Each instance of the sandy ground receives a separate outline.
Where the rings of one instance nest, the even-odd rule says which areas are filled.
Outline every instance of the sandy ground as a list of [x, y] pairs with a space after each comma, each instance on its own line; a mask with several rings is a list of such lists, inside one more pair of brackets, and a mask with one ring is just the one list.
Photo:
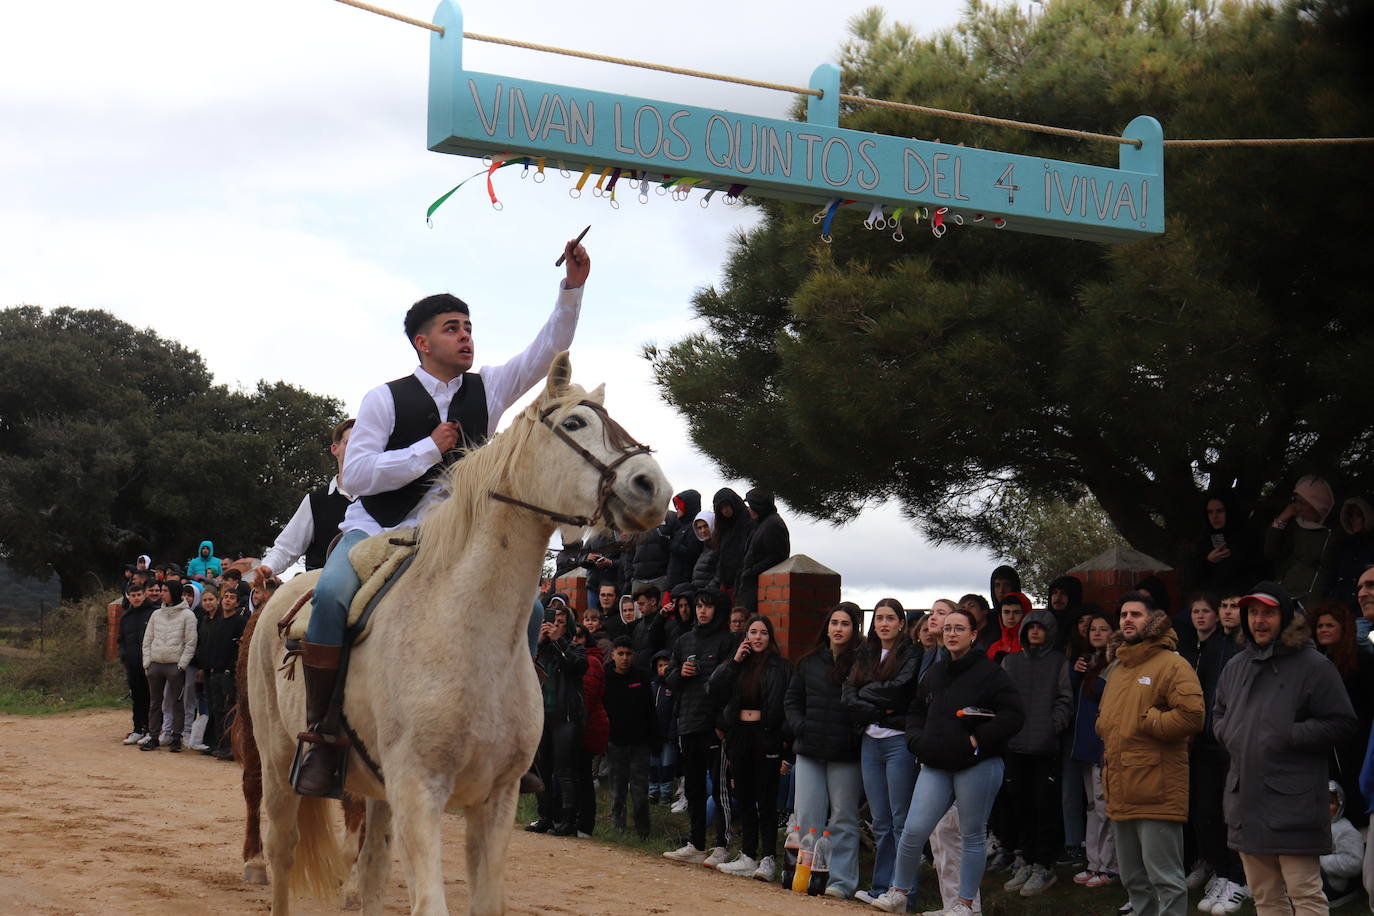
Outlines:
[[[243, 807], [238, 766], [194, 753], [145, 752], [119, 744], [128, 729], [127, 712], [104, 710], [43, 717], [0, 716], [0, 914], [184, 914], [189, 906], [216, 914], [260, 914], [268, 911], [267, 888], [241, 884]], [[802, 900], [777, 888], [589, 840], [572, 840], [529, 834], [514, 828], [506, 879], [509, 912], [622, 914], [667, 913], [795, 914], [801, 906], [808, 912], [871, 912], [868, 907], [821, 898]], [[463, 817], [450, 813], [443, 826], [448, 904], [455, 913], [466, 912], [466, 886], [462, 855]], [[398, 862], [387, 898], [387, 913], [409, 911]], [[313, 914], [339, 911], [337, 907], [302, 899], [292, 911]]]

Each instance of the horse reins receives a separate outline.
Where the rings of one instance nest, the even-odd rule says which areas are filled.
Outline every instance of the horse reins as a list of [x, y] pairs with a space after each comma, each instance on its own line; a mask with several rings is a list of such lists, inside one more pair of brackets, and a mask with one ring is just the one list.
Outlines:
[[551, 417], [562, 405], [548, 408], [539, 415], [539, 420], [580, 457], [601, 473], [597, 504], [591, 517], [566, 514], [535, 505], [495, 491], [488, 492], [492, 499], [540, 514], [557, 523], [586, 528], [593, 527], [605, 516], [606, 506], [617, 478], [617, 468], [626, 461], [638, 455], [651, 453], [652, 449], [634, 439], [618, 422], [611, 418], [603, 406], [593, 401], [581, 400], [578, 405], [587, 407], [602, 417], [603, 433], [609, 446], [621, 454], [608, 465], [578, 443], [560, 426], [551, 421]]

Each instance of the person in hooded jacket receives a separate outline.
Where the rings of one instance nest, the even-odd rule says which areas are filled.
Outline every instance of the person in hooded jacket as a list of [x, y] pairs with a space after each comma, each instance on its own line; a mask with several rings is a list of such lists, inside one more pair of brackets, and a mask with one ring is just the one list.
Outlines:
[[996, 608], [1000, 607], [1003, 597], [1012, 592], [1021, 592], [1022, 588], [1021, 581], [1019, 574], [1014, 568], [1008, 565], [1000, 565], [993, 570], [990, 576], [990, 608]]
[[1356, 628], [1355, 642], [1367, 651], [1372, 648], [1368, 638], [1372, 622], [1362, 616], [1358, 599], [1358, 583], [1360, 575], [1374, 560], [1374, 508], [1362, 497], [1352, 497], [1345, 500], [1340, 509], [1339, 520], [1344, 537], [1335, 554], [1329, 591], [1329, 597], [1344, 604], [1355, 617]]
[[677, 521], [669, 543], [669, 555], [664, 592], [670, 592], [677, 585], [691, 581], [694, 566], [702, 551], [702, 541], [697, 537], [693, 527], [696, 518], [701, 510], [701, 497], [699, 492], [689, 488], [675, 495], [672, 501]]
[[1327, 758], [1357, 727], [1355, 714], [1335, 667], [1313, 647], [1307, 617], [1297, 612], [1286, 588], [1278, 582], [1264, 580], [1240, 601], [1245, 648], [1223, 671], [1217, 692], [1214, 713], [1214, 732], [1231, 756], [1224, 800], [1229, 845], [1239, 852], [1258, 916], [1327, 914], [1328, 908], [1321, 884], [1319, 857], [1332, 851], [1332, 840], [1327, 799]]
[[915, 648], [905, 636], [905, 610], [895, 598], [884, 598], [876, 604], [868, 636], [857, 651], [856, 660], [842, 692], [842, 701], [855, 719], [865, 725], [861, 745], [861, 773], [871, 815], [874, 840], [873, 880], [867, 896], [878, 897], [890, 886], [900, 832], [904, 824], [916, 778], [917, 764], [905, 742], [905, 715], [916, 686], [924, 651]]
[[1117, 660], [1109, 667], [1097, 719], [1097, 731], [1103, 742], [1102, 790], [1108, 818], [1112, 820], [1121, 878], [1136, 916], [1183, 916], [1187, 911], [1183, 827], [1188, 815], [1188, 742], [1204, 723], [1203, 695], [1198, 679], [1188, 662], [1175, 652], [1176, 638], [1168, 613], [1156, 607], [1151, 594], [1134, 590], [1121, 598], [1119, 645], [1113, 636]]
[[209, 540], [203, 540], [199, 546], [197, 555], [186, 564], [186, 576], [196, 581], [203, 581], [207, 579], [218, 579], [222, 574], [221, 560], [215, 556], [213, 542]]
[[710, 510], [702, 510], [696, 516], [692, 524], [693, 533], [701, 545], [701, 550], [693, 566], [690, 578], [690, 584], [695, 591], [709, 587], [717, 572], [718, 558], [718, 546], [715, 534], [715, 513]]
[[[1374, 720], [1374, 656], [1358, 651], [1355, 642], [1355, 625], [1350, 611], [1340, 601], [1328, 600], [1309, 607], [1305, 614], [1312, 623], [1317, 650], [1330, 659], [1339, 674], [1355, 711], [1358, 725], [1355, 732], [1334, 751], [1329, 775], [1341, 784], [1343, 791], [1357, 796], [1359, 791], [1359, 772]], [[1348, 818], [1357, 829], [1362, 829], [1368, 824], [1363, 812], [1352, 810]]]
[[842, 602], [828, 614], [814, 649], [799, 660], [786, 693], [785, 707], [795, 753], [795, 808], [803, 834], [815, 827], [818, 837], [828, 825], [833, 845], [829, 882], [825, 894], [845, 900], [854, 895], [858, 880], [858, 817], [862, 782], [860, 762], [862, 725], [842, 702], [843, 685], [851, 671], [861, 637], [862, 613], [852, 602]]
[[973, 647], [977, 626], [974, 615], [960, 608], [946, 614], [942, 631], [949, 659], [937, 662], [919, 682], [907, 714], [906, 737], [909, 750], [923, 763], [897, 850], [892, 884], [885, 893], [871, 900], [872, 905], [887, 912], [904, 913], [908, 907], [908, 893], [916, 890], [923, 846], [952, 804], [958, 805], [961, 840], [959, 894], [944, 916], [970, 916], [987, 863], [985, 846], [988, 816], [1002, 780], [1005, 750], [1010, 739], [1021, 729], [1024, 717], [1020, 694], [1006, 672]]
[[598, 761], [606, 755], [609, 737], [609, 719], [604, 703], [605, 687], [606, 657], [585, 626], [577, 625], [574, 630], [573, 642], [584, 650], [587, 660], [587, 668], [582, 677], [583, 708], [585, 713], [582, 743], [576, 758], [575, 775], [577, 791], [577, 835], [589, 837], [595, 833], [597, 801], [594, 775]]
[[717, 707], [707, 688], [715, 667], [731, 658], [736, 643], [726, 627], [729, 606], [724, 596], [713, 590], [704, 590], [696, 595], [694, 630], [677, 639], [666, 678], [667, 686], [677, 695], [677, 734], [690, 821], [690, 839], [684, 847], [663, 853], [666, 858], [681, 862], [715, 866], [726, 860], [726, 845], [723, 815], [718, 805], [715, 821], [716, 843], [708, 850], [705, 844], [706, 827], [707, 775], [721, 772], [721, 738], [716, 729]]
[[737, 603], [735, 591], [743, 564], [745, 552], [755, 524], [740, 496], [732, 489], [726, 487], [717, 491], [713, 498], [718, 559], [716, 572], [711, 586], [726, 593], [730, 607]]
[[1023, 727], [1009, 740], [1003, 789], [1010, 805], [1010, 836], [1002, 837], [1022, 853], [1011, 878], [1004, 886], [1006, 890], [1015, 890], [1028, 897], [1039, 894], [1056, 882], [1055, 861], [1063, 846], [1062, 793], [1057, 783], [1062, 769], [1060, 756], [1061, 738], [1072, 722], [1073, 698], [1067, 657], [1057, 649], [1058, 625], [1052, 612], [1034, 609], [1021, 621], [1019, 637], [1022, 651], [1005, 656], [1001, 665], [1020, 693], [1025, 717]]
[[1365, 850], [1362, 836], [1344, 815], [1346, 804], [1344, 791], [1334, 779], [1328, 785], [1332, 840], [1332, 851], [1320, 857], [1320, 864], [1323, 892], [1331, 908], [1341, 907], [1356, 899], [1360, 886], [1358, 880], [1361, 874]]
[[1075, 576], [1066, 574], [1058, 577], [1051, 582], [1049, 589], [1049, 610], [1054, 616], [1058, 627], [1057, 648], [1063, 649], [1070, 644], [1073, 635], [1077, 630], [1079, 620], [1085, 612], [1083, 601], [1083, 582]]
[[737, 859], [716, 866], [722, 873], [772, 882], [776, 874], [777, 818], [777, 796], [786, 726], [784, 699], [790, 676], [790, 668], [777, 649], [771, 622], [765, 616], [754, 614], [746, 621], [744, 636], [731, 657], [717, 667], [710, 677], [709, 692], [722, 710], [721, 721], [725, 736], [725, 749], [741, 819], [741, 847]]
[[633, 536], [632, 541], [631, 592], [645, 585], [654, 585], [661, 593], [667, 590], [667, 578], [670, 555], [670, 543], [679, 526], [679, 519], [675, 512], [670, 511], [661, 525]]
[[1325, 598], [1331, 570], [1339, 545], [1339, 536], [1326, 524], [1334, 505], [1334, 495], [1328, 481], [1316, 475], [1307, 475], [1296, 481], [1290, 501], [1265, 530], [1264, 554], [1273, 567], [1276, 578], [1294, 600], [1305, 603]]
[[573, 642], [569, 630], [571, 619], [569, 610], [561, 607], [551, 610], [552, 621], [541, 622], [536, 660], [542, 679], [541, 690], [544, 708], [544, 727], [537, 755], [538, 766], [546, 785], [546, 790], [538, 796], [538, 819], [526, 826], [526, 831], [543, 833], [551, 831], [558, 836], [573, 836], [577, 831], [577, 781], [575, 776], [578, 756], [581, 751], [585, 711], [582, 695], [582, 679], [589, 666], [585, 650]]
[[1031, 611], [1032, 605], [1028, 596], [1018, 591], [1003, 595], [998, 606], [998, 617], [1001, 629], [1000, 636], [987, 650], [987, 657], [1000, 664], [1007, 655], [1022, 651], [1021, 634], [1022, 622]]
[[1201, 877], [1210, 870], [1212, 877], [1206, 880], [1203, 901], [1212, 904], [1203, 911], [1232, 912], [1249, 896], [1239, 856], [1226, 844], [1226, 828], [1222, 807], [1229, 758], [1213, 733], [1213, 706], [1221, 673], [1231, 658], [1240, 652], [1241, 645], [1232, 634], [1227, 634], [1219, 616], [1220, 602], [1214, 594], [1204, 591], [1192, 595], [1188, 602], [1192, 626], [1180, 634], [1178, 651], [1193, 667], [1203, 691], [1205, 718], [1202, 730], [1192, 741], [1189, 759], [1189, 828], [1197, 861], [1194, 870]]
[[1203, 528], [1192, 554], [1188, 570], [1192, 589], [1217, 593], [1246, 588], [1256, 580], [1259, 564], [1259, 547], [1247, 523], [1247, 517], [1230, 493], [1211, 493], [1205, 502]]
[[665, 616], [663, 636], [663, 649], [671, 651], [680, 637], [693, 630], [695, 619], [694, 615], [695, 597], [697, 592], [703, 590], [685, 583], [677, 586], [670, 594], [670, 601], [661, 611]]
[[758, 579], [761, 574], [785, 560], [791, 555], [790, 534], [785, 522], [778, 513], [772, 492], [764, 488], [756, 487], [747, 491], [745, 499], [749, 513], [755, 522], [754, 529], [747, 542], [739, 574], [735, 603], [752, 613], [758, 608]]

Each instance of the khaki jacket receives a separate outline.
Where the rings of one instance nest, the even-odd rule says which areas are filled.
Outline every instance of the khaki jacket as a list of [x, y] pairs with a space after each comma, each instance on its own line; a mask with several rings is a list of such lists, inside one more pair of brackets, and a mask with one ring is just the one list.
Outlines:
[[1186, 822], [1188, 814], [1188, 739], [1201, 730], [1204, 720], [1204, 701], [1200, 683], [1190, 664], [1175, 651], [1176, 639], [1167, 615], [1156, 610], [1147, 622], [1142, 643], [1120, 645], [1115, 663], [1109, 668], [1096, 728], [1104, 743], [1103, 786], [1107, 816], [1113, 820], [1145, 819]]

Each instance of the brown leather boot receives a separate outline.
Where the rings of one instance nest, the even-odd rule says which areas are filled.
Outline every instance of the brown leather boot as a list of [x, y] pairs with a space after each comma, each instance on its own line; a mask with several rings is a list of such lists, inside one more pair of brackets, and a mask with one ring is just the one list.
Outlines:
[[309, 796], [325, 796], [330, 793], [341, 760], [343, 743], [336, 718], [329, 715], [340, 663], [341, 647], [315, 644], [302, 641], [301, 658], [306, 698], [307, 730], [297, 737], [309, 743], [299, 766], [294, 786], [296, 793]]

